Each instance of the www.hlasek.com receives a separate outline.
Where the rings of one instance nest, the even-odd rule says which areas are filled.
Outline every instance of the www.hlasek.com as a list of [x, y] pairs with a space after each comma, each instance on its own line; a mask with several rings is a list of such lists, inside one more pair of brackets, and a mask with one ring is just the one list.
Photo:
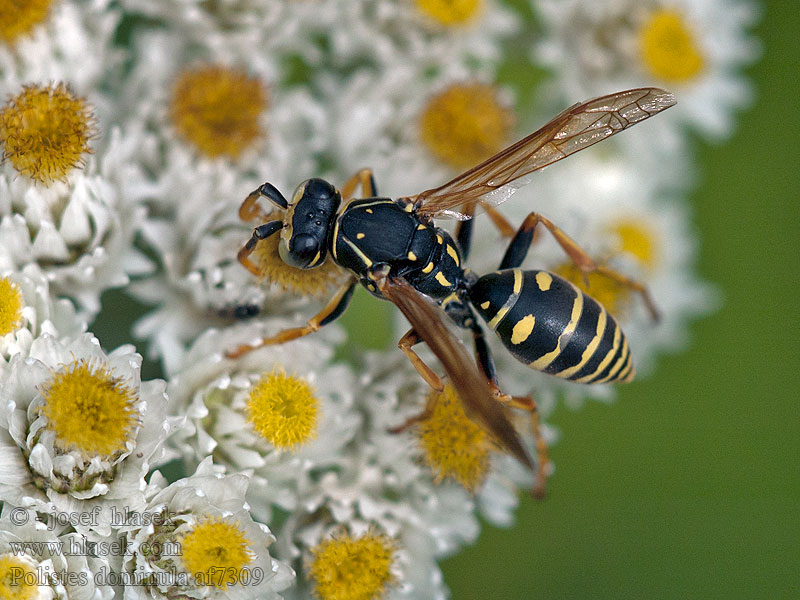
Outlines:
[[[125, 556], [133, 554], [132, 545], [129, 540], [116, 540], [112, 542], [88, 540], [85, 536], [73, 536], [63, 540], [8, 542], [12, 552], [18, 556], [52, 556], [56, 555], [65, 556]], [[144, 541], [136, 547], [136, 552], [149, 556], [156, 556], [165, 557], [182, 555], [181, 543], [174, 541], [164, 542]]]

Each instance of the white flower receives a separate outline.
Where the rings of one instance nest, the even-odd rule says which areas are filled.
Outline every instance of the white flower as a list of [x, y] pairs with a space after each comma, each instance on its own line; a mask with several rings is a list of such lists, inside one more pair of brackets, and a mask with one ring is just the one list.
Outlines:
[[[274, 70], [268, 60], [254, 61], [233, 43], [218, 51], [199, 42], [192, 43], [170, 33], [147, 31], [136, 36], [136, 63], [127, 84], [129, 107], [124, 119], [135, 121], [149, 133], [137, 156], [137, 163], [154, 175], [147, 199], [152, 211], [142, 230], [144, 242], [151, 248], [160, 270], [151, 277], [138, 281], [130, 288], [135, 296], [158, 307], [136, 325], [135, 334], [149, 339], [151, 353], [162, 358], [168, 372], [179, 362], [187, 344], [206, 327], [230, 325], [242, 307], [265, 313], [281, 313], [297, 305], [273, 301], [283, 296], [277, 288], [270, 290], [236, 260], [237, 252], [252, 235], [253, 228], [262, 223], [259, 219], [245, 223], [238, 216], [239, 207], [246, 196], [267, 179], [288, 194], [300, 181], [318, 174], [317, 155], [322, 148], [325, 113], [306, 90], [283, 92], [271, 88]], [[244, 98], [245, 102], [231, 113], [230, 102]]]
[[[210, 458], [201, 463], [193, 475], [175, 482], [151, 495], [147, 504], [138, 514], [132, 514], [131, 523], [119, 528], [128, 544], [121, 573], [133, 584], [124, 587], [125, 600], [168, 598], [183, 595], [194, 598], [251, 598], [280, 599], [278, 592], [291, 585], [295, 573], [284, 563], [271, 558], [268, 548], [275, 539], [266, 526], [253, 521], [245, 499], [249, 478], [240, 474], [224, 476], [216, 473]], [[163, 485], [163, 479], [156, 472], [157, 485]]]
[[[0, 79], [4, 93], [33, 82], [44, 83], [55, 81], [68, 81], [79, 95], [92, 95], [92, 100], [102, 123], [106, 122], [112, 100], [101, 88], [103, 83], [121, 67], [124, 56], [123, 51], [113, 45], [113, 38], [122, 15], [118, 8], [109, 6], [108, 0], [95, 0], [91, 2], [81, 2], [73, 0], [60, 0], [50, 3], [45, 19], [11, 44], [0, 43]], [[30, 10], [40, 3], [30, 3]]]
[[89, 155], [85, 169], [74, 169], [65, 182], [57, 181], [46, 187], [16, 173], [10, 164], [0, 166], [0, 258], [0, 270], [19, 270], [29, 263], [37, 263], [51, 284], [51, 294], [71, 296], [88, 318], [99, 312], [99, 296], [105, 289], [127, 285], [130, 274], [142, 273], [147, 267], [141, 256], [132, 246], [132, 239], [144, 216], [144, 209], [139, 195], [146, 186], [141, 172], [131, 161], [132, 140], [116, 129], [111, 132], [105, 148], [97, 155]]
[[[376, 73], [366, 69], [359, 70], [347, 78], [320, 77], [320, 84], [329, 99], [328, 152], [336, 156], [336, 176], [342, 180], [364, 167], [372, 168], [380, 197], [408, 196], [442, 184], [513, 142], [513, 99], [509, 90], [492, 85], [491, 74], [476, 73], [458, 65], [447, 65], [434, 76], [423, 76], [413, 63], [399, 61], [384, 71]], [[441, 154], [451, 158], [456, 155], [468, 156], [469, 164], [450, 164]], [[425, 115], [431, 115], [439, 128], [426, 128]], [[476, 154], [473, 146], [483, 147], [484, 152]]]
[[[0, 326], [0, 362], [4, 361], [14, 354], [19, 353], [27, 354], [34, 339], [44, 333], [63, 338], [72, 338], [84, 332], [87, 327], [86, 322], [77, 316], [73, 305], [68, 299], [62, 298], [56, 299], [51, 296], [48, 282], [36, 264], [26, 266], [21, 272], [11, 271], [0, 273], [0, 294], [4, 311], [15, 312], [16, 318], [8, 314], [8, 324], [13, 321], [13, 327], [7, 330]], [[8, 297], [3, 296], [8, 292]]]
[[219, 331], [210, 329], [194, 343], [170, 382], [169, 391], [174, 411], [188, 416], [187, 426], [174, 438], [187, 464], [194, 465], [210, 454], [231, 472], [247, 472], [252, 477], [247, 499], [257, 517], [269, 523], [274, 507], [287, 511], [297, 510], [323, 473], [336, 473], [340, 468], [345, 446], [351, 442], [360, 423], [360, 417], [354, 410], [354, 377], [346, 366], [331, 364], [331, 343], [339, 334], [334, 328], [286, 344], [264, 347], [234, 359], [223, 358], [223, 353], [249, 343], [264, 334], [271, 335], [292, 323], [283, 319], [270, 319], [258, 324], [235, 326]]
[[678, 99], [678, 105], [656, 119], [658, 124], [651, 134], [651, 144], [676, 146], [676, 124], [686, 123], [710, 138], [727, 137], [733, 129], [733, 112], [747, 105], [752, 94], [750, 85], [739, 71], [758, 56], [759, 46], [747, 31], [756, 19], [757, 12], [753, 4], [745, 0], [730, 2], [719, 0], [651, 0], [647, 2], [632, 0], [614, 0], [602, 3], [587, 3], [579, 1], [531, 0], [532, 7], [544, 22], [545, 37], [535, 44], [534, 60], [554, 70], [556, 89], [551, 91], [561, 99], [572, 102], [623, 89], [648, 85], [663, 87], [675, 93]]
[[[312, 557], [326, 539], [341, 537], [343, 531], [357, 538], [371, 532], [387, 536], [394, 541], [393, 584], [389, 586], [389, 598], [440, 598], [448, 596], [436, 561], [457, 552], [463, 545], [474, 542], [479, 531], [476, 509], [479, 504], [484, 515], [495, 523], [507, 525], [512, 521], [518, 487], [530, 487], [534, 476], [524, 468], [500, 456], [491, 458], [491, 468], [475, 496], [453, 481], [436, 482], [434, 472], [425, 462], [417, 425], [399, 434], [388, 431], [422, 412], [425, 405], [426, 386], [400, 352], [391, 356], [369, 355], [355, 393], [363, 416], [362, 425], [352, 443], [343, 448], [337, 472], [322, 473], [315, 487], [309, 489], [281, 529], [277, 548], [278, 556], [291, 561], [307, 580], [313, 577]], [[297, 597], [305, 597], [309, 591], [300, 585]], [[522, 435], [530, 444], [530, 433], [520, 429]], [[519, 421], [528, 424], [523, 412]]]
[[109, 571], [116, 557], [110, 551], [111, 538], [103, 540], [103, 551], [92, 553], [92, 544], [101, 541], [96, 538], [90, 541], [86, 536], [70, 531], [68, 526], [62, 526], [31, 510], [4, 504], [0, 522], [0, 589], [12, 595], [4, 598], [26, 598], [72, 600], [91, 598], [97, 600], [109, 600], [114, 597], [114, 590], [102, 576]]
[[365, 61], [379, 67], [396, 61], [398, 57], [425, 65], [436, 67], [453, 63], [496, 62], [500, 59], [500, 42], [518, 28], [518, 20], [515, 14], [495, 0], [479, 0], [458, 3], [424, 0], [379, 0], [372, 2], [340, 0], [316, 0], [289, 3], [275, 0], [221, 3], [213, 6], [195, 0], [179, 3], [166, 4], [152, 0], [138, 1], [128, 0], [124, 3], [132, 10], [165, 20], [180, 35], [216, 48], [232, 44], [245, 51], [257, 48], [263, 54], [286, 60], [299, 56], [311, 70], [349, 69]]
[[0, 500], [43, 511], [76, 512], [99, 511], [100, 519], [91, 527], [105, 536], [110, 530], [109, 511], [135, 508], [143, 502], [144, 478], [150, 468], [165, 460], [164, 441], [183, 419], [166, 417], [165, 382], [158, 380], [141, 382], [140, 377], [141, 358], [131, 346], [123, 346], [108, 354], [102, 351], [96, 338], [89, 333], [64, 342], [45, 333], [32, 342], [28, 354], [15, 354], [0, 372], [0, 395], [4, 400], [0, 417], [0, 446], [4, 467], [0, 482]]

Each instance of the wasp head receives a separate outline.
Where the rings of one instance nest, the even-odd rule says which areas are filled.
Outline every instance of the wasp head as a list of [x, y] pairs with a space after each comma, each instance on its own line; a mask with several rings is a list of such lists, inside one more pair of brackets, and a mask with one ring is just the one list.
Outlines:
[[325, 259], [329, 243], [329, 239], [341, 200], [341, 194], [333, 185], [319, 178], [314, 178], [305, 181], [299, 185], [285, 214], [279, 249], [279, 253], [283, 261], [292, 266], [305, 269], [321, 265]]

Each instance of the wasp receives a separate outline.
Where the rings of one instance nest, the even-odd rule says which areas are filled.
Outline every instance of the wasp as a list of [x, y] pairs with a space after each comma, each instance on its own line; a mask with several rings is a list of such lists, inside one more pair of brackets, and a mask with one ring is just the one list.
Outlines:
[[[313, 178], [300, 183], [289, 201], [271, 183], [264, 183], [244, 200], [239, 213], [245, 220], [264, 215], [257, 206], [262, 197], [276, 206], [281, 217], [259, 225], [237, 255], [240, 262], [256, 275], [260, 269], [249, 257], [261, 240], [279, 234], [279, 255], [285, 263], [299, 269], [312, 269], [331, 259], [350, 276], [323, 309], [302, 327], [289, 328], [256, 343], [231, 350], [227, 355], [233, 358], [260, 346], [283, 343], [311, 333], [337, 319], [345, 310], [358, 283], [374, 296], [394, 302], [412, 326], [397, 344], [430, 387], [442, 391], [443, 381], [412, 348], [421, 341], [428, 345], [440, 362], [465, 407], [467, 415], [489, 431], [501, 446], [537, 474], [533, 493], [542, 495], [547, 471], [546, 446], [540, 435], [535, 403], [531, 397], [512, 397], [502, 392], [480, 319], [493, 331], [513, 356], [534, 369], [581, 383], [624, 382], [634, 378], [634, 366], [627, 340], [613, 316], [589, 295], [553, 272], [520, 269], [539, 225], [543, 225], [582, 273], [600, 272], [639, 294], [655, 319], [658, 313], [645, 286], [595, 262], [568, 235], [540, 213], [531, 212], [516, 230], [492, 207], [508, 198], [534, 172], [609, 137], [676, 104], [673, 94], [656, 88], [640, 88], [618, 92], [573, 105], [533, 133], [443, 185], [412, 196], [393, 199], [379, 197], [372, 171], [364, 168], [345, 183], [341, 191], [323, 179]], [[469, 254], [474, 214], [481, 207], [498, 227], [511, 238], [497, 271], [479, 276], [463, 265]], [[538, 469], [502, 408], [503, 404], [530, 410], [538, 455]], [[444, 322], [443, 312], [454, 325], [471, 332], [475, 361]], [[454, 237], [433, 223], [439, 217], [459, 218]], [[401, 430], [426, 417], [431, 407], [396, 429]]]

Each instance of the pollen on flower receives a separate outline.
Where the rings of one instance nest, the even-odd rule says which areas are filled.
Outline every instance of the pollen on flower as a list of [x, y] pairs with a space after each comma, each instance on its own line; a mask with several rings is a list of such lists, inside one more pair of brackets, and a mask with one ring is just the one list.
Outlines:
[[57, 446], [63, 450], [78, 450], [90, 456], [108, 457], [124, 450], [139, 420], [135, 406], [137, 393], [123, 378], [114, 376], [107, 366], [97, 362], [80, 359], [55, 372], [40, 390], [44, 398], [44, 404], [39, 410], [47, 419], [47, 428], [55, 433]]
[[257, 265], [265, 281], [279, 286], [284, 290], [300, 295], [322, 298], [328, 295], [332, 287], [340, 283], [343, 279], [343, 271], [331, 260], [327, 260], [318, 267], [311, 269], [303, 269], [294, 267], [284, 262], [280, 257], [278, 250], [279, 236], [274, 235], [266, 239], [260, 241], [252, 254], [252, 258]]
[[272, 373], [265, 373], [249, 392], [246, 408], [246, 416], [256, 432], [269, 441], [275, 447], [285, 449], [293, 449], [315, 437], [319, 410], [319, 401], [310, 385], [303, 379], [294, 375], [288, 375], [277, 367]]
[[395, 581], [391, 571], [395, 546], [392, 539], [385, 535], [369, 532], [362, 537], [356, 538], [346, 534], [323, 541], [312, 549], [313, 558], [309, 570], [310, 578], [315, 581], [314, 594], [322, 600], [375, 600], [384, 596], [387, 588]]
[[244, 568], [254, 560], [254, 555], [251, 549], [251, 542], [240, 526], [236, 523], [217, 518], [202, 520], [181, 538], [181, 557], [187, 571], [197, 578], [199, 584], [210, 586], [225, 590], [232, 585], [237, 585], [240, 581], [240, 576]]
[[658, 251], [658, 241], [652, 227], [642, 221], [634, 219], [620, 219], [609, 227], [610, 232], [618, 239], [618, 250], [634, 257], [646, 268], [653, 268], [657, 266], [659, 260]]
[[630, 302], [631, 296], [630, 289], [621, 285], [617, 282], [602, 273], [591, 273], [585, 274], [570, 261], [561, 265], [554, 269], [554, 272], [571, 282], [606, 308], [612, 315], [619, 317], [623, 315]]
[[492, 447], [490, 437], [485, 431], [466, 416], [463, 406], [452, 385], [446, 384], [443, 392], [430, 391], [427, 405], [432, 407], [431, 415], [419, 425], [418, 433], [426, 462], [436, 474], [436, 480], [440, 481], [447, 477], [454, 479], [466, 489], [472, 492], [478, 489], [485, 479], [489, 470], [489, 454]]
[[23, 296], [18, 286], [6, 276], [0, 279], [0, 337], [17, 330], [20, 326], [22, 322], [22, 310], [24, 306]]
[[481, 12], [483, 5], [483, 0], [416, 0], [418, 10], [430, 18], [446, 26], [461, 25], [473, 20]]
[[0, 111], [0, 142], [3, 146], [3, 156], [19, 173], [47, 185], [57, 180], [65, 180], [71, 170], [84, 164], [84, 155], [92, 152], [89, 142], [97, 133], [92, 112], [85, 100], [76, 96], [64, 82], [45, 86], [25, 85], [22, 92], [8, 100]]
[[240, 70], [216, 65], [204, 65], [181, 73], [174, 86], [170, 106], [171, 118], [180, 135], [192, 144], [201, 153], [210, 158], [225, 156], [235, 159], [263, 135], [258, 119], [267, 107], [268, 98], [266, 89], [260, 80]]
[[420, 131], [423, 142], [436, 157], [453, 168], [461, 169], [473, 166], [495, 154], [503, 148], [509, 139], [515, 119], [512, 111], [501, 103], [497, 89], [490, 85], [476, 82], [463, 84], [454, 84], [431, 99], [423, 111], [420, 121]]
[[671, 9], [661, 9], [653, 12], [640, 31], [639, 36], [643, 62], [652, 75], [666, 81], [675, 82], [686, 82], [696, 76], [704, 68], [704, 57], [690, 28], [681, 14]]
[[2, 554], [0, 558], [0, 598], [12, 600], [32, 600], [39, 597], [39, 588], [37, 584], [36, 571], [29, 562], [11, 554]]
[[52, 0], [28, 0], [24, 2], [17, 0], [0, 0], [0, 40], [9, 44], [13, 44], [21, 37], [30, 33], [35, 27], [46, 19]]

